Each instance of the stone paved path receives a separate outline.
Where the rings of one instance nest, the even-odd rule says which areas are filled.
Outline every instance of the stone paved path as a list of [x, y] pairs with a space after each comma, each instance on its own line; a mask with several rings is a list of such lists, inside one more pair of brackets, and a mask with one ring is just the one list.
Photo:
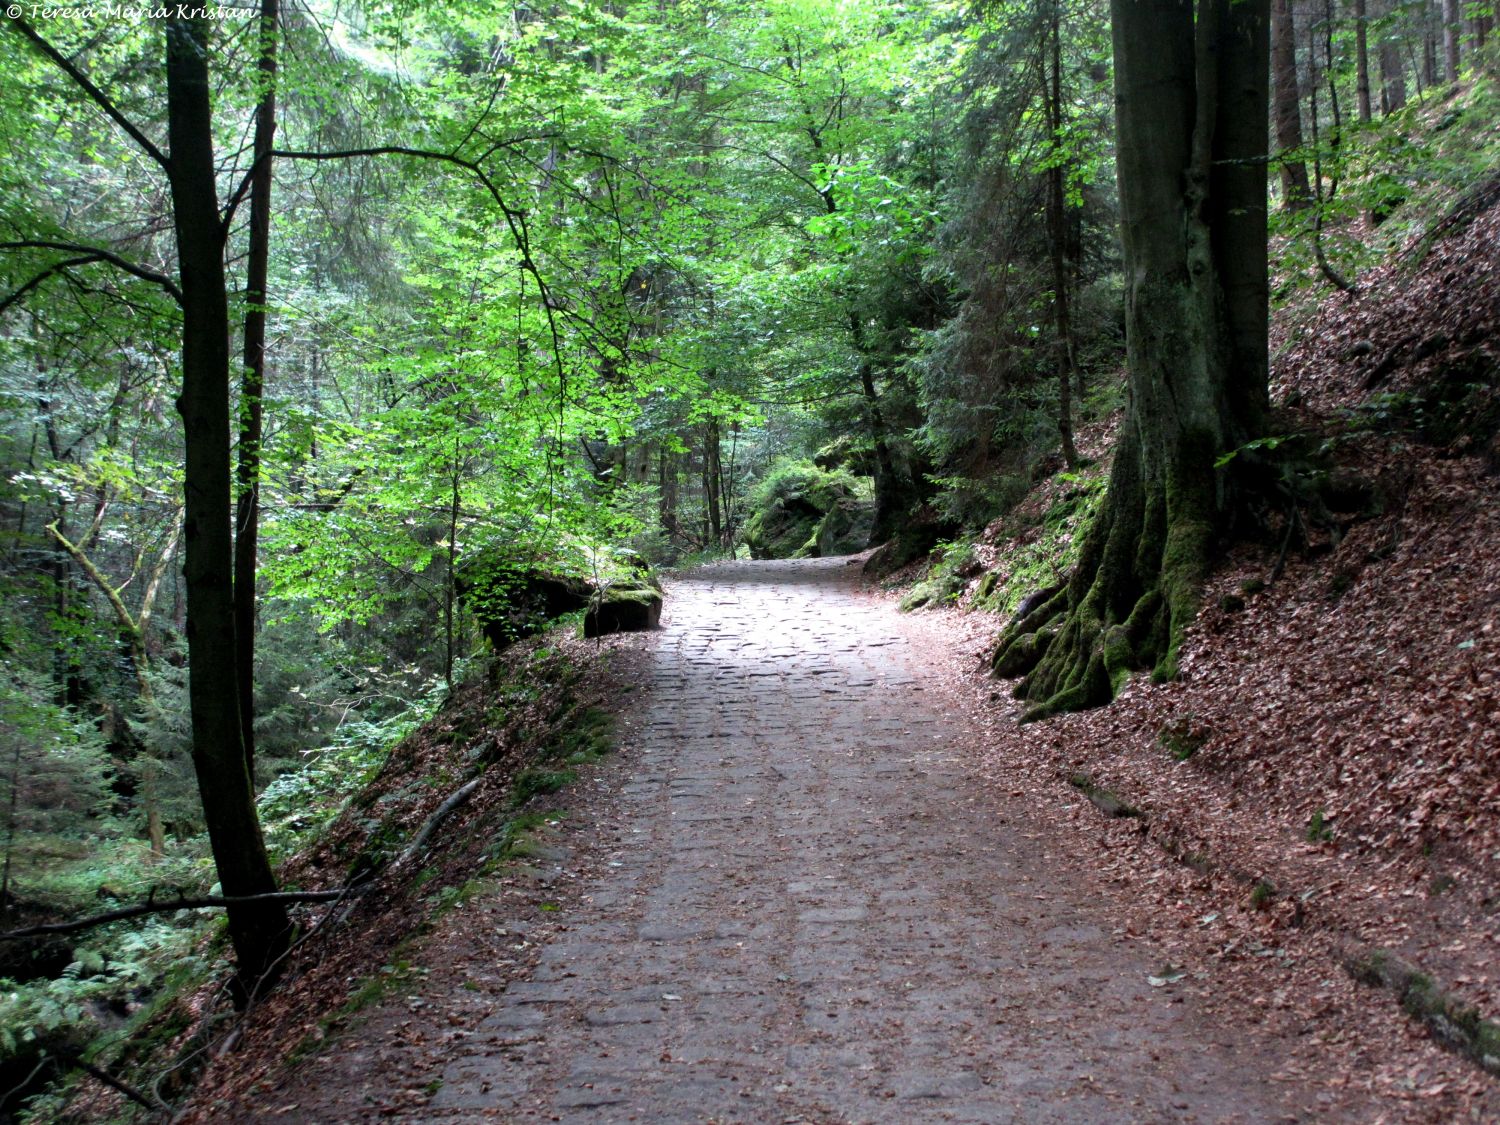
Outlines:
[[973, 784], [955, 750], [961, 718], [943, 713], [887, 604], [854, 594], [841, 561], [711, 567], [676, 581], [645, 689], [620, 728], [628, 752], [615, 762], [625, 836], [569, 926], [545, 950], [531, 979], [513, 983], [448, 1068], [422, 1119], [596, 1122], [961, 1122], [1272, 1121], [1288, 1119], [1269, 1080], [1276, 1048], [1218, 1026], [1172, 988], [1150, 988], [1146, 977], [1162, 967], [1117, 935], [1105, 903], [1026, 839]]

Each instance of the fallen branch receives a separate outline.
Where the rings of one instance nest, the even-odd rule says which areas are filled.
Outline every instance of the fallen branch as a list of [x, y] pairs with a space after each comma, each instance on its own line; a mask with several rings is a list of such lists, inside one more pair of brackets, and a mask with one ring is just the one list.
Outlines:
[[52, 934], [71, 933], [130, 918], [159, 913], [167, 913], [185, 909], [218, 908], [257, 902], [324, 902], [337, 900], [349, 892], [349, 887], [335, 890], [279, 892], [245, 896], [207, 896], [190, 898], [180, 895], [174, 900], [156, 901], [153, 897], [146, 902], [68, 922], [48, 923], [0, 933], [0, 941]]
[[98, 1081], [148, 1110], [154, 1112], [170, 1112], [170, 1108], [166, 1104], [139, 1091], [71, 1051], [59, 1052], [63, 1064], [83, 1071]]
[[1342, 960], [1351, 977], [1362, 983], [1382, 987], [1393, 993], [1407, 1014], [1422, 1023], [1430, 1034], [1442, 1044], [1465, 1056], [1492, 1075], [1500, 1075], [1500, 1023], [1484, 1018], [1475, 1007], [1465, 1004], [1412, 964], [1390, 952], [1378, 949], [1359, 954], [1346, 953]]
[[473, 779], [448, 796], [427, 819], [397, 861], [398, 866], [406, 863], [415, 857], [425, 846], [439, 825], [455, 810], [469, 799], [477, 789], [482, 780], [482, 776]]

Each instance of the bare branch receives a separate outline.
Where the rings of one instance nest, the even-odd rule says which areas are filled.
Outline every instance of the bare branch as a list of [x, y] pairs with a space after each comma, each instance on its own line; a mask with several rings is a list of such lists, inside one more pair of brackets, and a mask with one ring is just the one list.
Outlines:
[[105, 93], [68, 59], [42, 37], [23, 19], [18, 16], [8, 16], [12, 25], [68, 76], [165, 171], [170, 169], [169, 159], [152, 141], [117, 108]]
[[0, 941], [53, 934], [72, 933], [131, 918], [160, 913], [168, 913], [186, 909], [223, 908], [239, 904], [280, 902], [285, 903], [336, 901], [348, 894], [351, 887], [334, 890], [289, 892], [279, 892], [245, 896], [208, 896], [191, 898], [181, 895], [173, 900], [157, 902], [153, 899], [127, 907], [67, 922], [43, 924], [0, 933]]
[[29, 292], [51, 277], [73, 267], [99, 261], [96, 255], [88, 255], [57, 262], [43, 270], [5, 297], [0, 300], [0, 313], [4, 312], [19, 301]]
[[10, 251], [30, 249], [47, 249], [88, 256], [88, 260], [107, 263], [139, 279], [159, 286], [180, 304], [183, 296], [176, 284], [166, 275], [139, 265], [113, 252], [102, 248], [71, 242], [41, 239], [0, 242], [0, 251]]

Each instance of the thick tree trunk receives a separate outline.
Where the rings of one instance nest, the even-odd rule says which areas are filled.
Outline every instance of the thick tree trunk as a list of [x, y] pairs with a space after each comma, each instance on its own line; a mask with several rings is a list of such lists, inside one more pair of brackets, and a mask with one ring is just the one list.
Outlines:
[[257, 568], [260, 470], [265, 376], [266, 301], [268, 276], [272, 178], [272, 152], [275, 129], [275, 95], [279, 0], [262, 0], [259, 22], [260, 47], [257, 68], [261, 88], [256, 117], [249, 199], [250, 210], [241, 394], [234, 574], [234, 602], [241, 734], [248, 771], [253, 783], [255, 754], [254, 685], [257, 616], [256, 580]]
[[[186, 633], [189, 653], [189, 699], [195, 768], [218, 878], [226, 897], [274, 893], [276, 887], [262, 837], [243, 749], [239, 706], [232, 568], [228, 309], [216, 185], [205, 24], [187, 19], [171, 19], [165, 23], [170, 185], [179, 262], [183, 317], [183, 389], [177, 405], [184, 422], [185, 453], [184, 576], [187, 595]], [[273, 970], [290, 939], [288, 917], [281, 903], [240, 903], [228, 909], [229, 930], [236, 954], [241, 1003]]]
[[1196, 614], [1214, 540], [1225, 529], [1238, 497], [1215, 460], [1259, 432], [1267, 398], [1265, 157], [1268, 149], [1269, 0], [1205, 0], [1197, 14], [1186, 0], [1115, 0], [1112, 9], [1117, 84], [1118, 166], [1127, 285], [1127, 343], [1131, 398], [1107, 493], [1067, 587], [1008, 629], [994, 657], [997, 674], [1027, 674], [1016, 693], [1034, 704], [1026, 719], [1108, 702], [1132, 669], [1153, 667], [1158, 678], [1174, 676], [1183, 632]]
[[1300, 94], [1296, 54], [1295, 22], [1290, 0], [1272, 0], [1271, 11], [1275, 127], [1284, 205], [1288, 210], [1299, 210], [1311, 205], [1312, 197], [1306, 163], [1300, 155], [1303, 143], [1300, 108]]
[[[1379, 34], [1378, 57], [1381, 81], [1380, 98], [1382, 115], [1389, 115], [1405, 107], [1407, 98], [1405, 73], [1400, 44], [1390, 26], [1382, 26]], [[1388, 17], [1392, 14], [1393, 5], [1387, 4], [1383, 6], [1383, 14]]]
[[1441, 0], [1443, 27], [1444, 61], [1444, 78], [1447, 83], [1452, 84], [1458, 81], [1461, 59], [1460, 51], [1462, 22], [1460, 0]]

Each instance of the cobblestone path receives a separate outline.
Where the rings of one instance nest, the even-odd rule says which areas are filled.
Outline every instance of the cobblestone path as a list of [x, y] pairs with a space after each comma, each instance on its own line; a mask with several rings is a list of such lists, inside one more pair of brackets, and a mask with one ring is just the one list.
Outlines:
[[964, 1122], [1271, 1121], [1284, 1119], [1267, 1079], [1275, 1051], [1235, 1039], [1170, 989], [1147, 985], [1157, 966], [1112, 930], [1105, 903], [1046, 858], [979, 793], [953, 751], [961, 718], [942, 713], [887, 604], [854, 594], [840, 561], [710, 567], [674, 583], [670, 615], [633, 713], [622, 716], [618, 796], [624, 833], [570, 925], [545, 950], [531, 979], [513, 983], [446, 1071], [423, 1119], [613, 1122]]

